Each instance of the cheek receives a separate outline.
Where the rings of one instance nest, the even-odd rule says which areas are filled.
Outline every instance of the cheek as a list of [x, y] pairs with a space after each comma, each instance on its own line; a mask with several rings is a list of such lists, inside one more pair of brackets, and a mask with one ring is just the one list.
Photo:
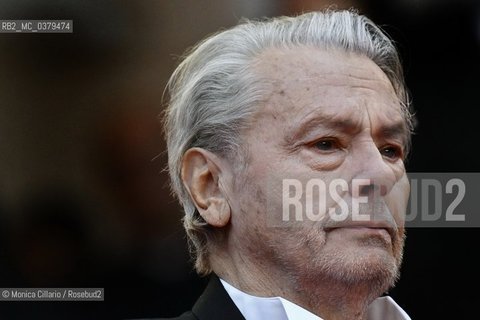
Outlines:
[[404, 174], [400, 180], [394, 185], [391, 191], [385, 198], [385, 200], [398, 226], [399, 227], [403, 227], [405, 222], [405, 218], [408, 202], [410, 191], [410, 186], [406, 174]]
[[306, 261], [310, 261], [321, 255], [322, 250], [326, 243], [326, 235], [321, 226], [314, 226], [310, 221], [297, 226], [271, 229], [275, 232], [270, 233], [269, 241], [265, 244], [274, 249], [276, 255], [285, 261], [290, 260], [294, 265], [297, 260], [298, 263], [303, 265]]
[[247, 220], [247, 222], [253, 217], [259, 217], [264, 210], [266, 201], [266, 197], [264, 192], [256, 183], [249, 180], [245, 180], [242, 184], [237, 186], [233, 191], [229, 198], [230, 198], [232, 213], [236, 215], [239, 222], [240, 221]]
[[255, 171], [253, 166], [248, 166], [246, 170], [236, 177], [233, 189], [229, 195], [229, 202], [232, 214], [231, 222], [232, 228], [240, 237], [248, 234], [260, 232], [267, 227], [269, 222], [267, 214], [269, 192], [266, 178], [260, 175], [255, 176]]

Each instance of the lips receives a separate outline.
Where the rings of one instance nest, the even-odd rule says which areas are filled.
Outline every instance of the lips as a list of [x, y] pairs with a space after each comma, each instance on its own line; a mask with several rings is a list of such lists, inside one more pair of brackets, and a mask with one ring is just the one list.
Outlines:
[[339, 223], [336, 225], [325, 228], [325, 231], [328, 232], [338, 229], [351, 229], [355, 231], [364, 232], [380, 232], [383, 230], [387, 232], [393, 240], [395, 238], [397, 227], [393, 225], [387, 221], [368, 221], [366, 222], [357, 222]]

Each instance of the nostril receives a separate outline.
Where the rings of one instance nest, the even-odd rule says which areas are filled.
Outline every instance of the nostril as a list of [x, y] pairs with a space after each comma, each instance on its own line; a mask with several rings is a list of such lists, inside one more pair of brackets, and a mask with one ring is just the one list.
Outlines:
[[383, 196], [387, 195], [388, 191], [388, 190], [386, 185], [381, 185], [379, 189], [380, 189], [380, 195]]
[[387, 186], [383, 185], [380, 185], [370, 184], [368, 185], [364, 185], [360, 187], [359, 194], [361, 196], [366, 196], [376, 194], [380, 196], [385, 196], [387, 193]]
[[359, 194], [361, 196], [367, 196], [371, 194], [375, 191], [376, 188], [375, 185], [371, 184], [369, 185], [364, 185], [360, 187]]

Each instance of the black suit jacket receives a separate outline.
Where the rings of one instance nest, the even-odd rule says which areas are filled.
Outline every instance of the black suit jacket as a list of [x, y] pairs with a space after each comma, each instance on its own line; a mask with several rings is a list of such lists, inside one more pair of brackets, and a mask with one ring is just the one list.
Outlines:
[[219, 279], [216, 275], [212, 275], [206, 288], [193, 307], [191, 311], [185, 313], [176, 318], [172, 318], [169, 320], [245, 320], [245, 319], [236, 306], [224, 288]]

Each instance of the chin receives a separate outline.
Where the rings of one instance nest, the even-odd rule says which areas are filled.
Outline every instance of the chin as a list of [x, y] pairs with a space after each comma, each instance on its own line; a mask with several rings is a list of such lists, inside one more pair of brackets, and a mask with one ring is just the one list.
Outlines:
[[404, 239], [400, 237], [393, 238], [382, 236], [346, 237], [341, 241], [327, 243], [321, 250], [315, 260], [316, 267], [314, 268], [324, 277], [328, 277], [340, 283], [343, 283], [348, 286], [360, 285], [364, 284], [377, 287], [377, 290], [384, 291], [393, 286], [399, 276], [399, 270], [401, 265]]
[[379, 248], [367, 248], [369, 249], [360, 250], [350, 257], [345, 257], [344, 260], [339, 262], [343, 264], [343, 276], [347, 282], [354, 284], [354, 283], [369, 282], [375, 282], [384, 283], [386, 287], [392, 285], [397, 277], [399, 267], [396, 260], [391, 253]]
[[303, 273], [307, 277], [306, 281], [325, 281], [337, 284], [347, 289], [360, 288], [368, 287], [374, 293], [379, 295], [392, 287], [398, 278], [401, 257], [395, 257], [389, 249], [379, 247], [357, 248], [354, 247], [349, 250], [323, 250], [322, 254], [312, 260], [308, 267], [308, 272]]
[[309, 288], [313, 290], [317, 287], [320, 288], [329, 283], [340, 290], [350, 290], [354, 288], [368, 288], [372, 295], [380, 295], [394, 285], [398, 277], [402, 259], [403, 245], [403, 239], [399, 237], [387, 242], [383, 237], [350, 237], [339, 233], [333, 238], [321, 232], [305, 232], [300, 235], [291, 232], [273, 242], [269, 242], [269, 247], [274, 249], [277, 262], [297, 284], [299, 288]]

